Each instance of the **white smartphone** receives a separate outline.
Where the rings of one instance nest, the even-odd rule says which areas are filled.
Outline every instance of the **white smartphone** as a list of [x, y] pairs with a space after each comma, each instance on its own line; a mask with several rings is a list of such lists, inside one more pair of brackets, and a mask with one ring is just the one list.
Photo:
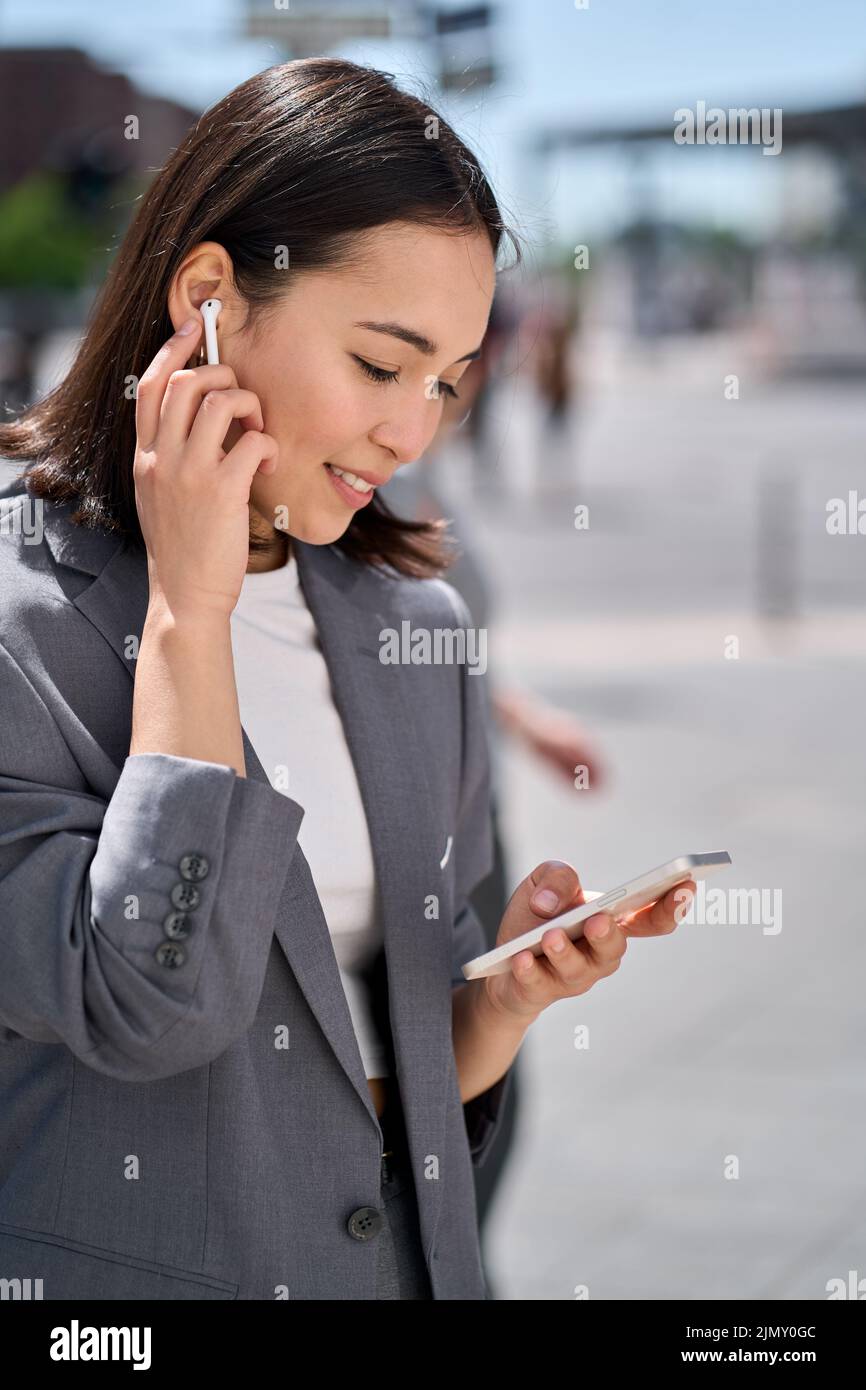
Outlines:
[[462, 967], [463, 976], [468, 980], [509, 972], [513, 955], [528, 949], [536, 956], [543, 955], [542, 940], [545, 933], [553, 927], [562, 928], [573, 942], [583, 934], [583, 923], [598, 912], [607, 911], [618, 921], [625, 919], [640, 909], [662, 897], [679, 883], [703, 878], [732, 863], [728, 852], [709, 852], [682, 856], [606, 893], [585, 894], [587, 900], [584, 904], [549, 919], [510, 941], [470, 961]]

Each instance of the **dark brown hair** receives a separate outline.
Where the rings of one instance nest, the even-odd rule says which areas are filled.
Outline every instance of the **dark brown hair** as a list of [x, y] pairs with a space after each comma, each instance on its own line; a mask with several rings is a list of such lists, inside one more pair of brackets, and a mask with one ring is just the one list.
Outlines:
[[[506, 232], [520, 262], [518, 238], [503, 224], [495, 198], [479, 163], [447, 123], [417, 97], [398, 89], [391, 74], [330, 57], [287, 62], [259, 72], [206, 111], [152, 182], [121, 243], [90, 316], [86, 334], [63, 383], [13, 421], [0, 426], [0, 455], [29, 462], [19, 477], [36, 496], [75, 502], [74, 523], [123, 532], [143, 548], [134, 490], [135, 417], [128, 380], [140, 377], [173, 328], [166, 307], [172, 279], [190, 250], [204, 239], [219, 242], [232, 258], [236, 285], [252, 316], [275, 306], [287, 288], [286, 271], [275, 268], [275, 247], [288, 247], [289, 274], [346, 265], [357, 250], [356, 234], [397, 219], [453, 232], [487, 231], [495, 257]], [[437, 573], [449, 564], [443, 522], [414, 522], [397, 517], [378, 494], [354, 519], [336, 544], [351, 558], [420, 578]], [[251, 533], [251, 551], [265, 546]]]

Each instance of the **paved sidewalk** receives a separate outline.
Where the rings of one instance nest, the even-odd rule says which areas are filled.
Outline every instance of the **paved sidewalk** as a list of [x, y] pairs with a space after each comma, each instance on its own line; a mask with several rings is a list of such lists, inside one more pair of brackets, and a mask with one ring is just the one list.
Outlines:
[[[828, 537], [823, 500], [861, 484], [866, 392], [831, 385], [765, 389], [741, 412], [683, 395], [673, 380], [617, 401], [596, 401], [585, 424], [573, 483], [534, 502], [496, 497], [474, 507], [479, 543], [497, 586], [496, 622], [488, 642], [490, 665], [572, 710], [590, 729], [611, 768], [610, 785], [596, 794], [577, 791], [511, 747], [503, 764], [504, 815], [513, 884], [547, 856], [568, 859], [592, 889], [603, 889], [682, 852], [727, 848], [734, 863], [717, 884], [782, 891], [782, 931], [769, 935], [758, 925], [683, 925], [669, 938], [631, 943], [619, 972], [579, 999], [561, 1002], [542, 1015], [523, 1045], [523, 1099], [516, 1144], [491, 1215], [487, 1254], [500, 1299], [572, 1299], [583, 1284], [593, 1299], [825, 1299], [827, 1279], [866, 1274], [866, 935], [861, 877], [866, 843], [866, 536]], [[781, 574], [790, 560], [785, 526], [795, 552], [790, 570], [799, 618], [776, 624], [759, 616], [767, 548], [779, 543]], [[773, 483], [780, 459], [793, 486], [781, 535], [774, 540]], [[573, 502], [592, 503], [592, 530], [580, 536], [571, 525]], [[740, 659], [725, 660], [723, 642], [730, 633], [740, 637]], [[590, 1050], [575, 1050], [574, 1029], [589, 1026]], [[730, 1155], [739, 1162], [739, 1178], [724, 1176]]]

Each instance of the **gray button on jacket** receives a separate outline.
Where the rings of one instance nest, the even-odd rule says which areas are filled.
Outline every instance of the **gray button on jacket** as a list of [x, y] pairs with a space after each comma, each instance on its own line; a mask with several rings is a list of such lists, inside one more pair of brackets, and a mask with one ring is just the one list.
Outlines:
[[[245, 733], [246, 779], [227, 766], [164, 754], [128, 756], [136, 652], [149, 598], [146, 557], [116, 535], [73, 526], [70, 504], [37, 503], [18, 483], [0, 504], [0, 1279], [42, 1279], [45, 1299], [375, 1299], [377, 1238], [357, 1240], [348, 1225], [360, 1208], [378, 1209], [382, 1140], [320, 900], [297, 838], [304, 806], [272, 787]], [[484, 933], [466, 898], [492, 866], [488, 754], [480, 676], [462, 664], [388, 665], [378, 660], [383, 629], [454, 629], [472, 624], [467, 606], [449, 583], [376, 573], [331, 547], [293, 541], [302, 586], [316, 625], [368, 816], [384, 928], [390, 1022], [426, 1259], [435, 1299], [484, 1299], [472, 1172], [494, 1137], [511, 1072], [466, 1106], [461, 1103], [451, 1036], [452, 987], [464, 983], [460, 965], [486, 949]]]

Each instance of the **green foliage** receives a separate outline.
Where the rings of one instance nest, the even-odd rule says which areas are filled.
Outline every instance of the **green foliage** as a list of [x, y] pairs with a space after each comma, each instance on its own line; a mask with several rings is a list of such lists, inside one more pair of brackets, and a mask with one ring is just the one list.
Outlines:
[[62, 176], [40, 170], [20, 181], [0, 199], [0, 287], [6, 289], [39, 287], [73, 291], [87, 283], [104, 256], [107, 240], [112, 230], [112, 220], [106, 211], [97, 219], [88, 219], [68, 201]]

